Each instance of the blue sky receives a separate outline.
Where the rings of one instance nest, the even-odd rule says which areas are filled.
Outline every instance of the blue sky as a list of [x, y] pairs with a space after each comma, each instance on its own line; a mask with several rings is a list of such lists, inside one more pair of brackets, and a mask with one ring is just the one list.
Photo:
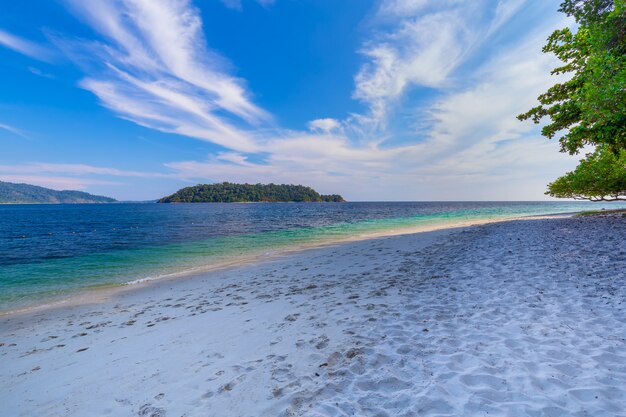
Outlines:
[[558, 153], [558, 144], [542, 138], [536, 125], [518, 122], [514, 116], [534, 105], [538, 94], [556, 81], [548, 72], [556, 63], [540, 49], [551, 30], [569, 24], [557, 11], [559, 0], [127, 0], [28, 0], [3, 4], [0, 25], [0, 180], [31, 183], [58, 189], [79, 189], [124, 200], [154, 199], [192, 184], [222, 181], [307, 184], [324, 193], [340, 193], [350, 200], [543, 200], [546, 183], [574, 167], [579, 158]]

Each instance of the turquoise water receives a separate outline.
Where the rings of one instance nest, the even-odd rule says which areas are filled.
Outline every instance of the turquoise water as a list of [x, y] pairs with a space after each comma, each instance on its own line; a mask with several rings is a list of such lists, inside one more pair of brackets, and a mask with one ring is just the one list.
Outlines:
[[488, 202], [455, 202], [451, 203], [379, 203], [279, 204], [199, 204], [165, 205], [159, 204], [0, 206], [0, 310], [6, 310], [44, 301], [85, 289], [120, 284], [207, 269], [229, 262], [263, 257], [286, 250], [415, 229], [422, 227], [454, 226], [463, 222], [582, 211], [593, 209], [626, 207], [626, 204], [606, 204], [571, 202], [514, 203]]

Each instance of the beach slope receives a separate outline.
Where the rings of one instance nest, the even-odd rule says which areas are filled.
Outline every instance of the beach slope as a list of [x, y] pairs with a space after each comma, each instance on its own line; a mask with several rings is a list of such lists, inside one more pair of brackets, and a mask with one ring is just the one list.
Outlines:
[[467, 228], [381, 238], [304, 251], [278, 259], [183, 279], [158, 282], [93, 304], [74, 305], [0, 317], [0, 400], [3, 415], [12, 416], [304, 416], [426, 416], [481, 415], [621, 416], [626, 406], [626, 219], [618, 217], [576, 217], [511, 221]]

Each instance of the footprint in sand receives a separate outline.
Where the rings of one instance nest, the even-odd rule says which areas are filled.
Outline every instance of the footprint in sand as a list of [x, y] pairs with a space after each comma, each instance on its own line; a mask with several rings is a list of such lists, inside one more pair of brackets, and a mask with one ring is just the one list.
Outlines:
[[218, 393], [222, 394], [223, 393], [232, 391], [235, 387], [235, 386], [246, 379], [246, 375], [241, 375], [236, 378], [223, 385], [218, 389]]
[[154, 407], [150, 404], [146, 404], [142, 406], [137, 414], [140, 416], [145, 417], [165, 417], [166, 413], [164, 409], [160, 408]]
[[323, 335], [316, 338], [312, 339], [311, 338], [310, 344], [314, 344], [315, 348], [319, 350], [323, 349], [327, 347], [329, 343], [329, 338], [325, 335]]

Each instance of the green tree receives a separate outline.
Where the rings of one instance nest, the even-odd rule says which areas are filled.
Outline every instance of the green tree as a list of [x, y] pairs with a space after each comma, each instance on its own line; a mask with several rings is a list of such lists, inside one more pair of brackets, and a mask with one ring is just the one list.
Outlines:
[[626, 150], [621, 150], [618, 156], [602, 147], [589, 154], [580, 163], [575, 170], [564, 175], [548, 185], [548, 194], [555, 197], [581, 199], [588, 199], [594, 201], [626, 200]]
[[[550, 184], [547, 194], [559, 197], [575, 196], [592, 200], [611, 199], [615, 195], [623, 195], [626, 190], [614, 190], [615, 184], [624, 184], [624, 180], [593, 188], [593, 193], [602, 190], [610, 191], [605, 195], [589, 194], [592, 190], [583, 188], [576, 190], [570, 187], [589, 183], [578, 181], [570, 181], [574, 175], [577, 179], [606, 170], [609, 163], [617, 164], [610, 171], [624, 176], [623, 151], [626, 147], [626, 0], [564, 0], [559, 10], [575, 18], [579, 28], [575, 31], [566, 28], [557, 30], [552, 33], [543, 49], [544, 53], [554, 53], [563, 64], [552, 71], [552, 75], [570, 74], [569, 80], [554, 85], [538, 97], [540, 105], [517, 117], [521, 120], [532, 119], [536, 124], [546, 117], [550, 120], [542, 129], [542, 135], [551, 139], [558, 135], [562, 152], [577, 154], [585, 145], [596, 146], [596, 151], [585, 158], [576, 170]], [[608, 178], [598, 178], [594, 180], [597, 186]], [[560, 191], [566, 183], [570, 189], [565, 193]], [[603, 165], [591, 170], [590, 163]]]
[[203, 202], [223, 202], [227, 203], [236, 202], [344, 202], [345, 200], [339, 195], [321, 195], [312, 188], [300, 185], [272, 184], [238, 184], [225, 182], [218, 184], [200, 184], [195, 186], [183, 188], [171, 195], [163, 198], [158, 201], [162, 203]]

